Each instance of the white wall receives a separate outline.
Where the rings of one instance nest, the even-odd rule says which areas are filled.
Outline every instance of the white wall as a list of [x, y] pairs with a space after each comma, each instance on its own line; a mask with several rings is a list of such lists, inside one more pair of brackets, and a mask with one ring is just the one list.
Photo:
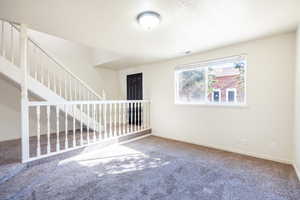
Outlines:
[[[123, 96], [125, 96], [126, 82], [126, 75], [132, 73], [143, 72], [144, 80], [144, 97], [151, 99], [151, 125], [155, 135], [217, 148], [256, 156], [269, 159], [290, 163], [292, 160], [292, 153], [294, 85], [295, 45], [295, 33], [288, 33], [218, 49], [211, 51], [158, 63], [151, 64], [120, 71], [120, 81]], [[177, 65], [240, 54], [248, 54], [247, 85], [247, 100], [248, 106], [244, 108], [236, 107], [187, 106], [174, 104], [174, 69]]]
[[295, 146], [294, 153], [294, 166], [298, 172], [299, 179], [300, 177], [300, 133], [300, 26], [298, 27], [297, 36], [297, 50], [296, 61], [297, 59], [295, 74], [295, 125], [294, 140], [293, 138], [294, 144], [294, 148]]
[[10, 82], [4, 80], [2, 76], [0, 76], [0, 109], [0, 126], [1, 130], [0, 133], [0, 141], [5, 140], [14, 139], [20, 137], [20, 105], [20, 101], [21, 95], [20, 90], [16, 87]]

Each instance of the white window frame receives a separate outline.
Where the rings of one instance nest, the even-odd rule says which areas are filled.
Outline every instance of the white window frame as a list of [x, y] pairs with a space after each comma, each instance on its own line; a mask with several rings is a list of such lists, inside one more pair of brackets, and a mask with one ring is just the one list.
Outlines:
[[[227, 88], [226, 91], [226, 102], [232, 104], [232, 103], [236, 103], [237, 101], [237, 89], [235, 88]], [[229, 97], [228, 93], [230, 92], [234, 92], [234, 100], [235, 101], [229, 102]]]
[[[175, 67], [174, 80], [174, 95], [175, 99], [174, 103], [177, 105], [205, 106], [230, 107], [248, 107], [247, 102], [247, 71], [248, 65], [247, 58], [247, 54], [241, 54], [239, 55], [233, 56], [215, 59], [208, 60], [200, 62], [193, 63], [181, 65]], [[196, 70], [197, 69], [202, 68], [208, 69], [208, 67], [221, 62], [227, 63], [232, 62], [237, 60], [241, 60], [243, 61], [245, 65], [244, 78], [244, 98], [243, 102], [237, 102], [237, 90], [235, 93], [235, 102], [228, 102], [228, 94], [226, 90], [226, 102], [222, 102], [222, 95], [220, 90], [220, 97], [219, 102], [212, 102], [208, 99], [208, 95], [206, 94], [205, 97], [205, 101], [203, 102], [183, 102], [179, 100], [178, 93], [179, 86], [178, 85], [178, 75], [180, 72], [192, 69]], [[206, 91], [205, 91], [207, 94], [208, 88], [208, 73], [206, 73]], [[209, 98], [212, 99], [213, 97]]]
[[[221, 94], [221, 89], [216, 89], [218, 88], [214, 89], [213, 89], [212, 93], [211, 98], [212, 103], [219, 103], [217, 104], [221, 103], [222, 93]], [[215, 101], [214, 96], [214, 92], [218, 92], [219, 94], [219, 100], [217, 101]]]

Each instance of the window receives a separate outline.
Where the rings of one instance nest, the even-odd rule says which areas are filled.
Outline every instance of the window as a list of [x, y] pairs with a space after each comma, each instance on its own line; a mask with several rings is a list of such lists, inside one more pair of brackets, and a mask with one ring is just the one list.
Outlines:
[[245, 104], [245, 95], [246, 62], [244, 56], [236, 56], [233, 57], [194, 64], [181, 67], [175, 70], [175, 79], [176, 89], [175, 102], [181, 104], [219, 104], [224, 105], [228, 104], [233, 105], [238, 105]]
[[178, 74], [178, 87], [179, 85], [178, 92], [178, 100], [184, 102], [201, 102], [205, 100], [205, 82], [206, 84], [205, 70], [203, 69], [199, 69], [195, 70], [190, 70], [182, 71], [182, 72]]
[[220, 97], [220, 93], [221, 93], [220, 89], [213, 89], [212, 99], [213, 97], [212, 102], [219, 103], [220, 103], [221, 98]]
[[229, 88], [231, 89], [227, 89], [226, 92], [226, 99], [228, 103], [232, 103], [236, 101], [236, 88]]

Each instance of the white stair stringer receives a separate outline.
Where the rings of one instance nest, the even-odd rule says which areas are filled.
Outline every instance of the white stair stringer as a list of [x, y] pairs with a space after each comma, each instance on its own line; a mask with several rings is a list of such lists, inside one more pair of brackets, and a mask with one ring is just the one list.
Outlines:
[[[46, 101], [59, 102], [66, 102], [68, 101], [61, 97], [45, 86], [38, 81], [33, 79], [32, 77], [28, 76], [28, 90], [33, 94], [42, 99]], [[0, 56], [0, 73], [9, 79], [13, 81], [16, 85], [21, 85], [22, 79], [22, 73], [21, 69], [2, 56]], [[78, 123], [81, 119], [84, 126], [88, 126], [91, 129], [95, 130], [99, 130], [100, 127], [98, 123], [94, 123], [93, 119], [86, 114], [82, 112], [77, 108], [76, 108], [75, 112], [68, 112], [68, 115], [75, 118]], [[63, 106], [59, 106], [60, 110], [64, 113], [64, 108]]]

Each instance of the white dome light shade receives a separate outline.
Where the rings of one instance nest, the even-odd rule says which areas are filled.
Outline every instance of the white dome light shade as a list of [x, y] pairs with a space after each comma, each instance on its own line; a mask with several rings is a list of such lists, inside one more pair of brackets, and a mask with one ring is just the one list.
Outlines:
[[147, 30], [151, 30], [157, 26], [160, 22], [161, 19], [159, 14], [155, 12], [151, 11], [146, 11], [141, 13], [137, 16], [137, 20], [140, 25], [145, 29]]

